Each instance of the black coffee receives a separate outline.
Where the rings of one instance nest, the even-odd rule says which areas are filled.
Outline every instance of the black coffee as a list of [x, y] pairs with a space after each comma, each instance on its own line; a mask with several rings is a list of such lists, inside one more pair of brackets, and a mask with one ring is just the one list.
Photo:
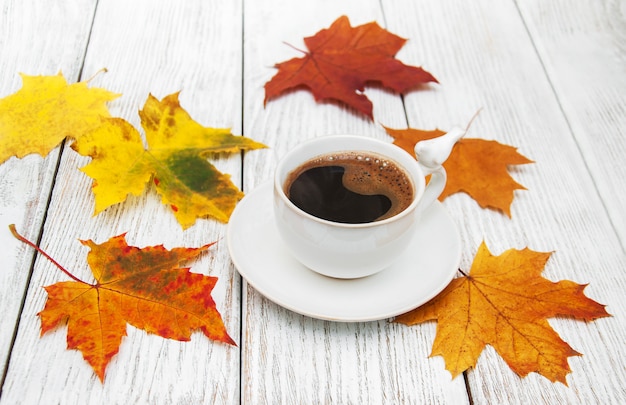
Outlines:
[[326, 220], [345, 223], [366, 223], [389, 218], [399, 213], [411, 204], [413, 197], [413, 186], [407, 174], [393, 162], [383, 157], [370, 152], [358, 152], [348, 151], [323, 155], [312, 159], [290, 173], [284, 185], [287, 196], [294, 204], [307, 213]]

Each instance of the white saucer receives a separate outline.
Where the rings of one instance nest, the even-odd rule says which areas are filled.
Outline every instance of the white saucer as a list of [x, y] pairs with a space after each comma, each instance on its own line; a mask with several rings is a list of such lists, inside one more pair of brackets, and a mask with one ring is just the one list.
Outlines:
[[229, 220], [227, 242], [232, 260], [242, 277], [261, 294], [276, 303], [295, 312], [312, 317], [326, 320], [355, 322], [385, 319], [407, 312], [427, 302], [445, 288], [453, 278], [460, 262], [461, 246], [459, 234], [452, 220], [438, 201], [423, 214], [423, 223], [409, 248], [391, 267], [369, 277], [347, 280], [330, 278], [316, 273], [302, 265], [292, 257], [283, 245], [274, 223], [271, 181], [256, 188], [245, 196], [237, 205]]

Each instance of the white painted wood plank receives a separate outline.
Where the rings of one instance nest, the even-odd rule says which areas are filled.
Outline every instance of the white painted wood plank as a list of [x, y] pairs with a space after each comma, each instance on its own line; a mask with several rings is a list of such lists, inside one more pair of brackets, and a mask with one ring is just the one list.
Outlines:
[[[451, 382], [440, 361], [428, 359], [434, 325], [411, 329], [383, 321], [363, 323], [326, 322], [299, 315], [275, 305], [248, 286], [244, 291], [242, 330], [242, 404], [343, 403], [347, 404], [448, 403], [467, 403], [465, 384], [461, 378]], [[270, 179], [277, 159], [288, 150], [306, 139], [328, 134], [351, 133], [386, 139], [381, 123], [390, 126], [405, 126], [406, 122], [400, 96], [382, 90], [367, 88], [365, 92], [374, 104], [375, 122], [371, 122], [345, 108], [330, 104], [316, 104], [308, 91], [296, 91], [271, 101], [264, 107], [264, 85], [276, 72], [272, 65], [300, 55], [284, 42], [304, 50], [302, 39], [328, 27], [335, 19], [344, 14], [348, 16], [353, 26], [375, 21], [384, 26], [383, 14], [377, 1], [337, 1], [296, 2], [277, 0], [245, 2], [244, 111], [244, 133], [260, 139], [272, 148], [271, 153], [246, 155], [244, 164], [244, 186], [247, 191]]]
[[626, 215], [623, 208], [626, 204], [626, 166], [622, 163], [626, 152], [626, 141], [624, 135], [626, 124], [626, 2], [618, 0], [607, 0], [591, 2], [579, 1], [518, 1], [520, 10], [557, 95], [559, 101], [596, 186], [603, 199], [615, 229], [621, 239], [622, 245], [626, 250]]
[[[112, 114], [126, 119], [139, 128], [138, 114], [150, 92], [158, 98], [180, 90], [181, 105], [202, 125], [214, 127], [233, 127], [233, 133], [241, 133], [241, 2], [225, 1], [188, 1], [184, 2], [107, 0], [99, 2], [83, 73], [87, 78], [104, 66], [110, 71], [95, 78], [91, 84], [124, 94], [110, 106]], [[37, 312], [43, 308], [46, 296], [41, 286], [68, 279], [44, 260], [37, 260], [2, 398], [2, 403], [100, 403], [113, 404], [146, 403], [154, 404], [197, 403], [233, 404], [239, 400], [239, 348], [211, 341], [200, 333], [193, 334], [191, 342], [183, 343], [164, 339], [129, 327], [119, 353], [108, 367], [105, 383], [101, 385], [79, 352], [65, 350], [66, 328], [61, 328], [40, 339]], [[163, 244], [168, 248], [179, 246], [195, 247], [216, 240], [220, 241], [210, 253], [191, 263], [192, 271], [219, 277], [212, 295], [232, 337], [239, 341], [240, 280], [230, 262], [224, 241], [225, 225], [211, 220], [202, 220], [184, 232], [153, 190], [93, 217], [94, 202], [90, 191], [91, 181], [77, 169], [89, 161], [65, 148], [41, 246], [54, 257], [82, 278], [88, 279], [90, 272], [85, 261], [87, 250], [76, 239], [92, 239], [99, 244], [113, 236], [126, 232], [129, 244], [140, 246]], [[219, 158], [217, 165], [240, 183], [241, 157], [237, 156]], [[53, 35], [64, 35], [60, 28]]]
[[[297, 55], [283, 41], [302, 47], [301, 39], [327, 26], [340, 14], [348, 14], [355, 25], [375, 20], [410, 40], [398, 57], [408, 63], [423, 65], [443, 82], [433, 90], [406, 96], [410, 126], [448, 128], [469, 118], [479, 106], [485, 107], [470, 134], [512, 144], [538, 163], [512, 170], [515, 178], [530, 189], [516, 194], [512, 221], [495, 212], [481, 210], [463, 194], [446, 199], [446, 205], [461, 226], [465, 269], [483, 237], [495, 254], [511, 247], [556, 251], [545, 270], [549, 278], [589, 282], [588, 295], [606, 304], [615, 317], [587, 324], [559, 319], [551, 323], [584, 357], [571, 359], [570, 389], [533, 375], [519, 380], [491, 349], [468, 374], [473, 398], [477, 403], [616, 403], [624, 397], [624, 357], [623, 250], [612, 226], [621, 219], [609, 202], [607, 216], [596, 193], [589, 193], [602, 162], [596, 162], [606, 143], [582, 155], [579, 129], [589, 125], [590, 105], [571, 100], [581, 94], [571, 81], [556, 82], [549, 63], [544, 60], [549, 82], [513, 5], [505, 2], [483, 1], [461, 6], [454, 2], [383, 2], [384, 14], [376, 2], [320, 2], [302, 5], [279, 1], [246, 2], [244, 126], [241, 122], [241, 5], [191, 2], [176, 6], [150, 2], [101, 1], [83, 75], [87, 77], [104, 66], [111, 70], [93, 83], [125, 94], [112, 105], [112, 112], [139, 126], [138, 111], [150, 91], [159, 97], [182, 89], [182, 105], [207, 126], [229, 126], [271, 146], [272, 150], [247, 154], [244, 187], [249, 190], [270, 178], [277, 157], [304, 139], [331, 133], [358, 133], [389, 140], [378, 123], [397, 128], [407, 126], [399, 96], [371, 88], [365, 92], [374, 100], [376, 124], [337, 106], [316, 104], [308, 92], [295, 92], [263, 106], [263, 85], [275, 73], [271, 65]], [[354, 324], [325, 322], [303, 317], [274, 305], [246, 285], [243, 298], [243, 403], [399, 403], [467, 403], [463, 379], [450, 380], [440, 358], [427, 359], [435, 329], [433, 324], [409, 328], [384, 321]], [[120, 353], [110, 365], [106, 385], [100, 385], [78, 353], [65, 351], [65, 332], [61, 329], [40, 339], [37, 314], [46, 299], [40, 287], [64, 279], [52, 265], [38, 259], [2, 398], [2, 403], [234, 403], [239, 399], [239, 352], [196, 335], [189, 343], [170, 342], [130, 328]], [[64, 155], [42, 246], [80, 276], [89, 274], [78, 238], [102, 241], [125, 230], [134, 245], [196, 246], [224, 236], [225, 226], [205, 221], [183, 233], [152, 191], [91, 219], [93, 203], [87, 179], [75, 169], [87, 162], [67, 150]], [[45, 7], [5, 2], [2, 6], [1, 38], [27, 38], [32, 48], [0, 47], [2, 79], [26, 67], [51, 75], [61, 68], [72, 79], [78, 79], [80, 38], [67, 29], [67, 18], [84, 28], [90, 25], [77, 16], [89, 8], [66, 6], [61, 2]], [[26, 235], [34, 239], [42, 213], [42, 193], [30, 179], [49, 184], [54, 158], [25, 160], [0, 166], [3, 220], [22, 217]], [[235, 340], [239, 333], [239, 282], [223, 244], [193, 264], [194, 270], [221, 277], [213, 296]], [[587, 23], [573, 18], [555, 31], [529, 28], [541, 57], [543, 48], [571, 38], [561, 35]], [[12, 268], [27, 268], [31, 256], [6, 234], [17, 262]], [[239, 158], [225, 159], [219, 165], [238, 178]], [[618, 124], [621, 116], [605, 104], [608, 92], [595, 98]], [[614, 175], [597, 187], [606, 200], [604, 186], [623, 183]], [[44, 35], [34, 34], [48, 22], [58, 28]], [[523, 8], [522, 16], [557, 16]], [[20, 86], [16, 75], [8, 81], [7, 94]], [[22, 295], [23, 278], [8, 281]], [[584, 158], [592, 172], [575, 163]], [[34, 14], [39, 24], [26, 29]], [[547, 35], [545, 45], [536, 35]], [[15, 174], [23, 169], [28, 179]]]
[[[78, 76], [86, 47], [95, 2], [29, 1], [2, 0], [0, 4], [0, 97], [5, 97], [19, 90], [22, 85], [19, 73], [31, 75], [55, 75], [61, 70], [70, 82], [75, 81]], [[41, 227], [59, 153], [58, 148], [44, 158], [38, 155], [30, 155], [22, 159], [12, 158], [0, 165], [0, 251], [3, 258], [3, 269], [0, 273], [0, 358], [5, 365], [10, 348], [15, 325], [19, 316], [19, 310], [25, 294], [33, 257], [33, 251], [13, 238], [8, 229], [8, 224], [15, 224], [19, 232], [31, 240], [37, 240]], [[64, 35], [47, 35], [60, 32]]]
[[[585, 354], [569, 360], [573, 372], [567, 377], [568, 387], [533, 374], [521, 380], [490, 347], [482, 354], [475, 369], [468, 372], [471, 394], [475, 403], [590, 403], [595, 404], [620, 403], [626, 400], [623, 388], [626, 384], [624, 373], [626, 355], [623, 342], [625, 308], [623, 294], [626, 284], [623, 269], [626, 262], [622, 248], [596, 189], [561, 107], [574, 102], [576, 95], [595, 91], [593, 83], [558, 80], [555, 93], [552, 84], [535, 49], [514, 3], [487, 0], [462, 4], [452, 1], [425, 1], [418, 4], [408, 0], [382, 2], [390, 29], [420, 42], [420, 51], [408, 48], [398, 55], [413, 63], [426, 59], [431, 70], [441, 81], [440, 89], [426, 94], [409, 94], [405, 99], [411, 127], [429, 129], [436, 127], [448, 129], [467, 120], [477, 108], [483, 107], [468, 136], [496, 140], [519, 148], [520, 153], [534, 160], [535, 164], [511, 168], [512, 176], [529, 190], [516, 192], [512, 208], [512, 220], [495, 211], [483, 210], [465, 194], [450, 196], [444, 203], [459, 225], [464, 243], [462, 267], [468, 270], [479, 243], [484, 239], [494, 255], [512, 247], [554, 252], [543, 273], [552, 280], [569, 279], [582, 284], [590, 283], [585, 292], [592, 298], [607, 305], [607, 310], [615, 316], [589, 323], [561, 319], [550, 320], [554, 328], [575, 350]], [[564, 3], [554, 10], [554, 20], [564, 24], [559, 31], [577, 31], [577, 19], [560, 20], [560, 15], [570, 6]], [[623, 177], [607, 168], [606, 184], [623, 184]], [[593, 123], [582, 115], [578, 118], [581, 127]], [[541, 14], [542, 9], [529, 6], [528, 15]], [[610, 64], [611, 58], [605, 56], [596, 61], [599, 65]], [[560, 104], [557, 96], [566, 100]]]

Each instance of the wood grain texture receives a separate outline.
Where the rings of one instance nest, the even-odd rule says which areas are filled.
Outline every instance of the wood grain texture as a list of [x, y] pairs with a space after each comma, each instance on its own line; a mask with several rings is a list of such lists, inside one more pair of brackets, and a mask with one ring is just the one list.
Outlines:
[[[248, 192], [271, 178], [279, 157], [304, 140], [328, 134], [352, 133], [392, 141], [383, 128], [447, 129], [464, 124], [479, 108], [483, 108], [467, 137], [493, 139], [516, 147], [535, 164], [510, 167], [511, 175], [528, 189], [516, 191], [510, 219], [498, 212], [482, 209], [464, 193], [451, 196], [443, 202], [458, 226], [464, 246], [461, 267], [468, 270], [479, 243], [484, 240], [494, 255], [512, 247], [554, 252], [543, 274], [553, 280], [569, 279], [587, 286], [586, 295], [606, 305], [613, 317], [587, 323], [566, 319], [551, 319], [552, 327], [583, 356], [570, 359], [569, 386], [552, 383], [535, 373], [523, 379], [514, 374], [490, 346], [466, 375], [452, 380], [441, 357], [429, 358], [437, 324], [408, 327], [384, 321], [357, 323], [328, 322], [299, 315], [269, 301], [241, 280], [230, 259], [225, 241], [226, 225], [203, 219], [184, 232], [153, 189], [94, 216], [91, 182], [78, 168], [89, 162], [66, 147], [43, 158], [33, 156], [0, 164], [0, 244], [5, 259], [0, 277], [0, 359], [9, 361], [0, 404], [197, 404], [335, 404], [462, 403], [551, 404], [559, 403], [616, 404], [626, 402], [625, 303], [625, 237], [623, 152], [624, 102], [624, 1], [478, 0], [464, 3], [451, 0], [362, 0], [299, 2], [284, 0], [184, 0], [20, 1], [0, 0], [0, 98], [20, 88], [19, 72], [54, 75], [61, 69], [70, 82], [88, 78], [105, 67], [90, 83], [124, 95], [110, 104], [111, 113], [141, 128], [138, 113], [150, 93], [159, 98], [178, 91], [183, 109], [204, 126], [225, 127], [268, 145], [270, 149], [233, 156], [218, 156], [214, 162]], [[219, 277], [213, 296], [227, 328], [240, 347], [215, 343], [196, 333], [190, 342], [169, 341], [130, 327], [102, 385], [77, 351], [67, 351], [65, 327], [41, 337], [38, 314], [47, 298], [42, 287], [66, 279], [53, 265], [35, 255], [4, 231], [10, 222], [32, 240], [43, 232], [41, 247], [78, 276], [89, 280], [85, 248], [77, 239], [92, 239], [98, 243], [125, 232], [131, 245], [199, 246], [218, 239], [211, 251], [190, 264], [192, 271]], [[433, 73], [441, 83], [401, 96], [376, 87], [367, 87], [365, 93], [374, 103], [374, 122], [335, 103], [316, 103], [309, 91], [297, 90], [264, 104], [264, 85], [275, 73], [274, 64], [301, 55], [293, 47], [304, 49], [303, 38], [326, 28], [340, 15], [347, 15], [354, 26], [372, 21], [409, 40], [396, 57]], [[19, 327], [14, 346], [10, 343], [16, 323]], [[59, 174], [52, 179], [58, 158]]]
[[[94, 2], [81, 2], [73, 7], [63, 2], [48, 2], [45, 11], [41, 1], [4, 1], [0, 1], [0, 98], [20, 90], [22, 84], [19, 73], [34, 75], [45, 74], [52, 75], [62, 71], [69, 82], [77, 80], [87, 44], [89, 29], [94, 9]], [[11, 158], [0, 166], [0, 249], [3, 259], [3, 268], [0, 273], [0, 361], [5, 365], [10, 351], [14, 331], [26, 290], [34, 254], [33, 250], [12, 237], [8, 229], [9, 224], [15, 224], [18, 231], [31, 240], [36, 241], [39, 236], [60, 152], [57, 148], [44, 158], [38, 155], [30, 155], [22, 159]], [[54, 33], [54, 35], [41, 35], [41, 33]]]
[[[623, 292], [626, 283], [623, 276], [624, 254], [609, 217], [603, 208], [604, 202], [595, 191], [594, 180], [585, 167], [579, 146], [561, 109], [559, 97], [570, 99], [571, 94], [563, 94], [552, 84], [516, 7], [513, 2], [479, 1], [460, 6], [458, 2], [443, 1], [420, 2], [419, 7], [410, 1], [383, 2], [390, 29], [421, 41], [426, 49], [418, 54], [404, 53], [400, 55], [413, 63], [420, 62], [426, 57], [429, 68], [440, 75], [441, 88], [424, 96], [417, 93], [405, 96], [409, 123], [414, 128], [430, 129], [436, 127], [448, 129], [467, 120], [477, 108], [483, 108], [467, 137], [492, 139], [518, 147], [521, 153], [534, 160], [534, 164], [511, 168], [511, 175], [528, 189], [515, 192], [511, 219], [498, 212], [482, 209], [465, 194], [452, 195], [444, 203], [459, 225], [464, 243], [463, 268], [468, 269], [479, 244], [484, 239], [494, 255], [512, 247], [554, 252], [544, 271], [545, 276], [554, 280], [569, 279], [588, 286], [587, 295], [605, 304], [614, 317], [587, 323], [558, 319], [550, 321], [557, 333], [585, 356], [570, 359], [571, 373], [567, 379], [569, 388], [533, 374], [523, 379], [514, 374], [491, 348], [481, 355], [476, 368], [468, 372], [471, 396], [478, 403], [619, 403], [624, 397], [624, 359], [624, 348], [620, 341], [621, 331], [625, 330]], [[610, 181], [621, 182], [625, 180], [610, 176]], [[449, 24], [439, 24], [446, 18]], [[586, 87], [582, 82], [575, 87]]]
[[[159, 98], [179, 90], [181, 103], [196, 120], [205, 126], [232, 127], [235, 133], [240, 132], [241, 114], [241, 51], [241, 8], [238, 2], [219, 2], [189, 1], [184, 3], [143, 1], [129, 2], [112, 0], [99, 2], [95, 17], [84, 68], [86, 78], [105, 66], [109, 72], [96, 77], [91, 84], [124, 94], [110, 106], [112, 115], [123, 117], [140, 129], [138, 113], [150, 92]], [[42, 286], [67, 279], [45, 261], [37, 260], [2, 396], [2, 403], [154, 403], [171, 404], [202, 403], [231, 404], [239, 399], [239, 348], [211, 341], [199, 333], [193, 334], [191, 342], [183, 343], [152, 336], [130, 327], [118, 354], [108, 368], [104, 386], [99, 382], [79, 353], [66, 351], [64, 327], [40, 339], [37, 312], [43, 308], [46, 297]], [[202, 220], [184, 232], [153, 190], [93, 217], [94, 203], [90, 188], [92, 183], [78, 168], [89, 162], [66, 147], [63, 155], [41, 246], [80, 277], [91, 279], [85, 260], [86, 250], [76, 239], [92, 239], [99, 244], [113, 236], [126, 232], [129, 244], [140, 246], [163, 244], [169, 248], [180, 246], [197, 246], [224, 238], [225, 225], [209, 220]], [[228, 257], [225, 243], [220, 243], [207, 254], [190, 264], [193, 271], [219, 277], [212, 295], [231, 335], [239, 341], [240, 284]], [[241, 157], [236, 156], [217, 158], [217, 166], [240, 183]]]
[[626, 176], [626, 166], [623, 162], [626, 151], [624, 132], [626, 125], [626, 38], [626, 2], [618, 0], [604, 0], [590, 3], [585, 1], [557, 1], [547, 2], [519, 0], [519, 7], [542, 62], [583, 158], [582, 164], [587, 166], [610, 217], [614, 230], [620, 237], [623, 249], [626, 249], [626, 215], [623, 208], [626, 204], [626, 190], [624, 183]]

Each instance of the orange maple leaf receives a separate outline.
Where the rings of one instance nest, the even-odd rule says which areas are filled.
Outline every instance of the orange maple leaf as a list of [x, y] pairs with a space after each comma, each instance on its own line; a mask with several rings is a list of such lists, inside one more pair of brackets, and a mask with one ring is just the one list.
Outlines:
[[405, 39], [388, 32], [374, 22], [355, 27], [351, 26], [348, 17], [342, 15], [327, 29], [323, 29], [313, 36], [303, 39], [309, 51], [303, 58], [294, 58], [276, 65], [278, 72], [265, 86], [265, 102], [291, 89], [304, 86], [310, 90], [317, 101], [331, 99], [345, 103], [373, 119], [373, 107], [371, 102], [362, 92], [366, 83], [378, 83], [399, 93], [403, 93], [419, 85], [437, 81], [432, 75], [421, 68], [406, 65], [395, 59], [395, 55], [405, 43]]
[[411, 325], [437, 319], [437, 331], [430, 356], [441, 355], [453, 377], [475, 365], [480, 354], [487, 344], [493, 346], [515, 373], [522, 376], [534, 371], [551, 380], [567, 384], [565, 378], [570, 371], [567, 357], [580, 355], [561, 339], [548, 323], [547, 318], [559, 316], [567, 316], [587, 321], [609, 316], [602, 305], [586, 297], [583, 291], [586, 286], [565, 280], [554, 282], [539, 276], [551, 254], [538, 252], [527, 249], [519, 250], [511, 249], [498, 256], [493, 256], [483, 242], [479, 248], [468, 275], [453, 280], [448, 287], [427, 304], [395, 318], [395, 322]]
[[[462, 138], [454, 147], [448, 159], [443, 165], [448, 175], [447, 183], [439, 199], [442, 201], [450, 195], [459, 192], [465, 192], [471, 197], [483, 208], [492, 208], [503, 211], [507, 216], [511, 217], [510, 207], [514, 198], [514, 191], [518, 189], [527, 189], [512, 179], [507, 170], [508, 165], [526, 164], [534, 162], [517, 152], [517, 148], [492, 141], [480, 139]], [[414, 148], [417, 142], [441, 136], [446, 132], [437, 129], [430, 131], [414, 129], [399, 130], [385, 127], [386, 132], [394, 138], [394, 143], [415, 156]]]
[[192, 332], [198, 329], [211, 339], [235, 345], [227, 332], [211, 294], [218, 278], [190, 272], [188, 268], [180, 268], [180, 263], [194, 258], [210, 247], [213, 243], [197, 248], [175, 248], [169, 251], [162, 246], [139, 248], [127, 245], [124, 234], [114, 237], [99, 245], [91, 241], [82, 241], [90, 250], [87, 259], [96, 280], [93, 284], [82, 281], [71, 274], [33, 244], [22, 237], [11, 227], [12, 231], [17, 238], [34, 247], [51, 260], [64, 272], [76, 281], [58, 282], [45, 287], [48, 297], [44, 309], [39, 313], [42, 335], [67, 321], [68, 327], [67, 338], [68, 348], [79, 350], [101, 380], [104, 382], [105, 370], [114, 355], [118, 352], [122, 339], [126, 334], [127, 323], [135, 327], [166, 338], [182, 341], [189, 341]]

